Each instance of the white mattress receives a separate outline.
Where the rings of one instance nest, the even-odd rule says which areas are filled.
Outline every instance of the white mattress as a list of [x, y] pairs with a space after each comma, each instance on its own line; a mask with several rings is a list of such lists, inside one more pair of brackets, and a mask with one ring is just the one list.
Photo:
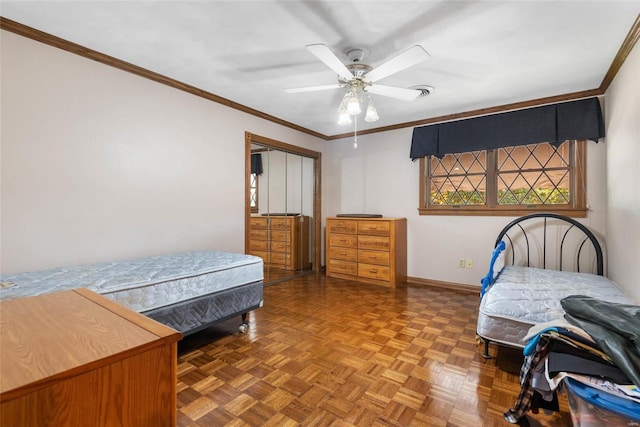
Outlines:
[[149, 257], [122, 261], [78, 266], [0, 276], [0, 299], [10, 299], [75, 288], [87, 288], [136, 311], [143, 312], [245, 284], [263, 280], [263, 263], [261, 258], [249, 255], [212, 251], [197, 251], [188, 253]]
[[506, 266], [482, 298], [479, 311], [477, 332], [481, 336], [490, 340], [514, 346], [523, 347], [522, 339], [533, 325], [564, 317], [564, 312], [559, 301], [570, 295], [584, 295], [615, 303], [632, 304], [630, 300], [621, 292], [615, 283], [604, 277], [592, 274], [539, 269], [530, 267]]

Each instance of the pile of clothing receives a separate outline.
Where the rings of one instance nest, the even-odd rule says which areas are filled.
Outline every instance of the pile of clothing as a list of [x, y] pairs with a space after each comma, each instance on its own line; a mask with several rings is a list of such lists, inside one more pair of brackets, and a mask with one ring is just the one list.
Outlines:
[[638, 405], [640, 415], [640, 306], [611, 303], [589, 297], [576, 295], [565, 298], [561, 301], [565, 314], [564, 319], [559, 319], [532, 327], [525, 339], [526, 345], [524, 350], [525, 358], [520, 374], [521, 390], [514, 407], [504, 414], [506, 421], [516, 424], [530, 409], [534, 414], [540, 409], [558, 411], [557, 389], [565, 378], [570, 377], [593, 387], [629, 400]]

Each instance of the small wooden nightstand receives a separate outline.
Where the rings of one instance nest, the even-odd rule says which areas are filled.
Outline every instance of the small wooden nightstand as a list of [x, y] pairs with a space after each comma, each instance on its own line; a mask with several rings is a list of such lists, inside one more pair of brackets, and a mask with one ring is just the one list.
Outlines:
[[0, 425], [16, 427], [27, 426], [176, 426], [177, 341], [181, 339], [181, 334], [86, 289], [77, 289], [0, 302]]

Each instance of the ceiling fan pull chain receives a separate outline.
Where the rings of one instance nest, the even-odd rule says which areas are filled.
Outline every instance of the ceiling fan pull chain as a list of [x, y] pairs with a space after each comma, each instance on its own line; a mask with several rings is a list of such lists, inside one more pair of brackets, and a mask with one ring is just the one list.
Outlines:
[[357, 137], [357, 123], [358, 117], [357, 114], [354, 118], [354, 140], [353, 147], [355, 150], [358, 146]]

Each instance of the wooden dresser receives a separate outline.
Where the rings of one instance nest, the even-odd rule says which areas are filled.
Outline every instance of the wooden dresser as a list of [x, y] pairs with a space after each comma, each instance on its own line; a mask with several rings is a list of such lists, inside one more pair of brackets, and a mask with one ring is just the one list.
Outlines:
[[327, 218], [326, 225], [326, 276], [334, 277], [382, 285], [389, 287], [395, 287], [406, 282], [407, 268], [407, 253], [406, 218]]
[[261, 257], [266, 266], [289, 270], [297, 270], [310, 267], [309, 252], [309, 216], [297, 215], [299, 216], [254, 216], [250, 217], [249, 244], [250, 254]]
[[77, 289], [0, 302], [0, 425], [13, 427], [32, 426], [150, 426], [176, 426], [177, 396], [176, 392], [177, 370], [177, 342], [182, 336], [178, 332], [85, 289]]

